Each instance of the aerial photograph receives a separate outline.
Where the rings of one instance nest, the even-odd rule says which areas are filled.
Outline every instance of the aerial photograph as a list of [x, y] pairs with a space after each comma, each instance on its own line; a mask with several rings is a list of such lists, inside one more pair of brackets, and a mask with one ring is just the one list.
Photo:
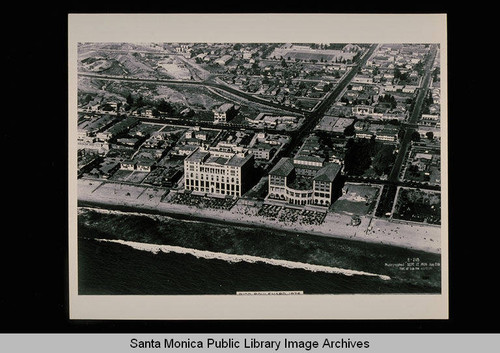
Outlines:
[[77, 148], [77, 197], [78, 295], [242, 295], [263, 292], [305, 295], [388, 294], [442, 294], [442, 183], [440, 43], [399, 43], [119, 42], [77, 42], [77, 130], [74, 137]]

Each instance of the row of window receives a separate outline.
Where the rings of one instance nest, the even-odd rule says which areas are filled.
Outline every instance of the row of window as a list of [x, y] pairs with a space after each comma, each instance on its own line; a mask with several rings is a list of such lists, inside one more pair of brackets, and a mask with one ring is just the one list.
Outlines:
[[328, 193], [315, 192], [314, 195], [315, 197], [330, 198], [330, 194]]
[[217, 174], [214, 178], [214, 175], [209, 175], [194, 173], [190, 172], [192, 173], [189, 173], [190, 178], [193, 179], [198, 180], [196, 179], [205, 180], [209, 181], [207, 180], [218, 182], [223, 182], [239, 183], [239, 179], [234, 177], [228, 178], [230, 177], [221, 176], [220, 179], [218, 175]]
[[[329, 200], [309, 199], [296, 199], [290, 198], [286, 200], [288, 203], [296, 205], [306, 205], [310, 204], [326, 206], [330, 205], [330, 201]], [[269, 197], [273, 199], [285, 200], [285, 198], [283, 194], [270, 194]]]
[[315, 185], [314, 190], [321, 191], [328, 191], [326, 192], [330, 191], [330, 185], [328, 184], [324, 185], [326, 184], [318, 184], [316, 181]]
[[232, 190], [239, 191], [240, 187], [239, 185], [214, 182], [205, 181], [201, 180], [185, 179], [185, 185], [193, 187], [192, 186], [196, 187], [199, 186], [203, 188], [204, 187], [213, 187], [218, 190], [218, 189], [227, 190]]
[[[205, 167], [200, 167], [199, 170], [201, 172], [209, 173], [214, 174], [227, 174], [228, 170], [224, 168]], [[232, 168], [229, 171], [230, 175], [234, 175], [233, 176], [238, 174], [238, 171]]]
[[270, 192], [281, 192], [281, 193], [285, 192], [285, 188], [281, 187], [276, 187], [270, 186], [269, 189]]
[[[301, 192], [303, 193], [291, 191], [283, 188], [270, 186], [269, 188], [269, 192], [272, 193], [277, 192], [281, 192], [281, 193], [286, 190], [286, 194], [292, 197], [299, 198], [310, 198], [313, 196], [313, 192], [312, 191], [308, 192]], [[316, 197], [326, 198], [330, 198], [330, 193], [328, 192], [322, 192], [314, 190], [314, 195]]]
[[308, 198], [312, 197], [313, 192], [304, 192], [302, 193], [298, 192], [294, 192], [287, 190], [287, 195], [289, 195], [293, 197], [302, 198]]
[[270, 185], [285, 186], [285, 181], [283, 180], [271, 180], [270, 183]]
[[240, 195], [239, 191], [226, 190], [222, 189], [222, 190], [213, 188], [192, 186], [186, 186], [185, 189], [188, 190], [198, 191], [210, 193], [215, 194], [213, 193], [218, 194], [236, 196], [240, 196]]

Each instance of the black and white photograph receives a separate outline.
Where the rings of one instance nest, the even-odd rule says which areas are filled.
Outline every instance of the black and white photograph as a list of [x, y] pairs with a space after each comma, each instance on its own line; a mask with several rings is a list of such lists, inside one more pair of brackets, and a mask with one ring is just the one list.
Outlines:
[[[70, 316], [84, 319], [149, 318], [153, 319], [234, 318], [444, 319], [448, 314], [448, 294], [446, 49], [444, 15], [253, 15], [121, 15], [73, 15], [69, 17], [69, 212]], [[288, 30], [297, 21], [311, 21], [310, 32], [298, 33]], [[374, 30], [352, 30], [358, 22]], [[350, 23], [350, 30], [339, 31], [344, 21]], [[393, 30], [404, 24], [404, 31]]]

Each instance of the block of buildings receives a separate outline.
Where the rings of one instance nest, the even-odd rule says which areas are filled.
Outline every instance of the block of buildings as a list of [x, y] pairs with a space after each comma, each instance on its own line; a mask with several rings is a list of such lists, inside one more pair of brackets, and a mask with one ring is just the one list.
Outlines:
[[277, 149], [276, 145], [273, 145], [268, 143], [262, 142], [258, 142], [251, 147], [250, 150], [254, 155], [256, 159], [268, 161], [269, 160], [273, 157], [277, 150]]
[[218, 195], [229, 195], [233, 197], [239, 197], [249, 189], [252, 170], [254, 165], [254, 155], [248, 151], [236, 152], [228, 152], [198, 148], [185, 158], [184, 163], [184, 189]]
[[333, 200], [335, 187], [341, 173], [341, 164], [325, 162], [319, 158], [304, 158], [304, 155], [299, 158], [282, 158], [269, 173], [268, 180], [268, 198], [290, 204], [299, 205], [309, 205], [330, 206]]

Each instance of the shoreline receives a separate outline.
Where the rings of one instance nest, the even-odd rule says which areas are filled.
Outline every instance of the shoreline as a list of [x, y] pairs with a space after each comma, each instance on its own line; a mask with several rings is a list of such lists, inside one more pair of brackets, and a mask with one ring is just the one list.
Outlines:
[[[78, 207], [110, 211], [115, 211], [129, 213], [143, 214], [169, 217], [177, 220], [203, 222], [225, 226], [229, 224], [234, 226], [252, 229], [256, 229], [280, 231], [289, 235], [299, 234], [304, 235], [310, 235], [334, 238], [338, 240], [353, 242], [364, 243], [368, 242], [360, 239], [355, 239], [329, 234], [308, 232], [303, 230], [292, 230], [273, 225], [251, 224], [240, 221], [232, 220], [225, 220], [203, 216], [183, 213], [179, 213], [162, 210], [155, 210], [126, 205], [120, 205], [108, 203], [102, 203], [94, 201], [78, 201]], [[386, 244], [382, 244], [375, 242], [370, 242], [377, 245], [390, 246], [398, 247], [396, 245]], [[418, 249], [410, 249], [412, 250], [423, 251]]]
[[441, 253], [440, 242], [442, 229], [438, 226], [426, 225], [418, 225], [401, 221], [393, 221], [376, 218], [366, 215], [361, 217], [361, 223], [356, 226], [350, 225], [351, 215], [328, 212], [324, 222], [320, 225], [311, 225], [280, 222], [256, 215], [259, 207], [253, 207], [239, 202], [230, 210], [210, 209], [171, 203], [164, 201], [164, 193], [153, 187], [109, 183], [101, 181], [78, 179], [78, 207], [93, 207], [123, 211], [170, 216], [181, 219], [196, 220], [226, 225], [231, 224], [242, 227], [278, 230], [288, 233], [308, 234], [360, 242], [366, 242], [403, 248], [437, 254]]

